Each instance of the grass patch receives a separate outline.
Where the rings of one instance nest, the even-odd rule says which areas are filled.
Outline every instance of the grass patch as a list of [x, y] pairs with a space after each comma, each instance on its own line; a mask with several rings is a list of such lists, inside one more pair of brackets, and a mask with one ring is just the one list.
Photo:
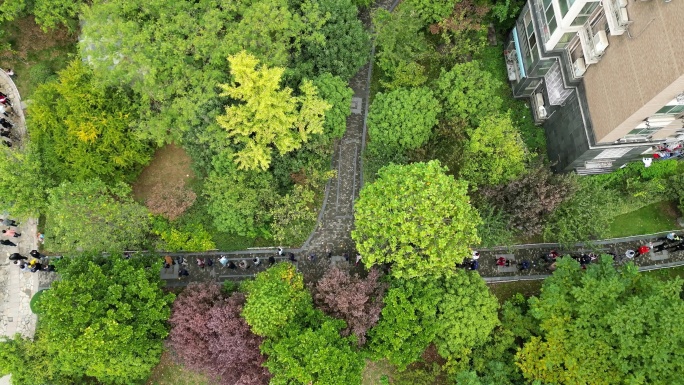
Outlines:
[[14, 81], [21, 94], [22, 99], [28, 99], [37, 86], [53, 78], [56, 72], [64, 68], [76, 56], [77, 48], [77, 33], [71, 33], [64, 27], [59, 27], [47, 33], [43, 32], [35, 22], [33, 16], [29, 16], [10, 21], [6, 21], [0, 24], [0, 30], [5, 31], [5, 38], [12, 48], [8, 51], [0, 52], [0, 67], [13, 69], [15, 73]]
[[208, 385], [212, 383], [204, 376], [189, 370], [173, 361], [171, 354], [168, 352], [164, 352], [158, 365], [152, 370], [152, 373], [145, 385]]
[[656, 270], [643, 272], [642, 274], [652, 276], [662, 280], [670, 280], [678, 277], [684, 279], [684, 266], [680, 266], [676, 267], [668, 268]]
[[362, 385], [379, 385], [383, 383], [382, 377], [390, 378], [396, 373], [396, 368], [387, 361], [388, 360], [382, 360], [374, 361], [366, 360], [366, 365], [363, 372]]
[[490, 283], [488, 284], [490, 291], [498, 298], [500, 305], [514, 296], [518, 293], [522, 293], [525, 297], [538, 296], [540, 293], [544, 280], [531, 280], [527, 281], [519, 281], [500, 283]]
[[679, 228], [676, 221], [678, 214], [675, 202], [663, 201], [649, 205], [629, 213], [615, 217], [612, 222], [608, 232], [608, 238], [614, 238], [655, 233]]
[[30, 308], [33, 313], [37, 315], [41, 315], [37, 308], [37, 304], [40, 299], [42, 296], [48, 289], [43, 289], [45, 290], [41, 290], [34, 294], [30, 301]]

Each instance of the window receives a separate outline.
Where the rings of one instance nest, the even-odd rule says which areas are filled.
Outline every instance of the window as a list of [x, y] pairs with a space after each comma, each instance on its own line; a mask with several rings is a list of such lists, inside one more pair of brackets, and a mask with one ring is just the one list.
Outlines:
[[656, 115], [677, 115], [683, 112], [684, 112], [684, 105], [667, 105], [656, 112]]
[[549, 35], [553, 34], [557, 27], [557, 23], [554, 10], [552, 1], [548, 0], [544, 0], [543, 3], [546, 22], [546, 26], [548, 30]]
[[520, 36], [526, 38], [525, 44], [523, 44], [523, 60], [526, 68], [530, 68], [534, 62], [538, 59], [537, 45], [537, 41], [532, 20], [531, 14], [528, 10], [523, 19], [526, 36]]
[[[581, 26], [585, 24], [596, 9], [600, 3], [598, 2], [587, 2], [583, 7], [570, 25], [575, 26]], [[563, 0], [560, 1], [563, 2]]]
[[577, 34], [574, 32], [570, 32], [564, 34], [556, 45], [555, 49], [562, 49], [567, 47], [572, 40]]
[[594, 159], [616, 159], [620, 158], [628, 153], [631, 149], [629, 148], [617, 148], [613, 149], [608, 149], [604, 150], [595, 157]]
[[575, 0], [560, 0], [559, 3], [561, 12], [561, 16], [564, 17], [567, 13], [569, 9], [575, 2]]

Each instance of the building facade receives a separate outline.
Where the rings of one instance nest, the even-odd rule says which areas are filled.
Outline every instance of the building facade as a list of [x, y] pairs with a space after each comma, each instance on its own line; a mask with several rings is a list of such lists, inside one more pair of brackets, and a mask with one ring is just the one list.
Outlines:
[[637, 159], [680, 156], [680, 145], [684, 139], [684, 0], [528, 0], [510, 34], [504, 51], [509, 80], [515, 97], [528, 99], [536, 123], [541, 124], [546, 131], [548, 156], [558, 172], [576, 171], [580, 174], [593, 174], [611, 171]]

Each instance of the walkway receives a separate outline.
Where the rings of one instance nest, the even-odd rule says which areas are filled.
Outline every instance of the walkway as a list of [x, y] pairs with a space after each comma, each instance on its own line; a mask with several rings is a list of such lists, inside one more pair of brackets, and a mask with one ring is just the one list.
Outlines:
[[[17, 230], [23, 236], [10, 239], [18, 245], [16, 247], [0, 246], [0, 336], [13, 336], [16, 332], [28, 337], [34, 336], [36, 317], [31, 311], [29, 305], [31, 297], [38, 290], [40, 278], [48, 273], [39, 273], [21, 272], [18, 267], [8, 260], [9, 253], [17, 252], [27, 257], [30, 250], [37, 249], [37, 219], [29, 219], [20, 224]], [[15, 126], [12, 130], [15, 150], [19, 150], [26, 135], [26, 125], [20, 95], [13, 81], [4, 71], [0, 70], [0, 91], [9, 96], [13, 106], [12, 112], [9, 118]]]

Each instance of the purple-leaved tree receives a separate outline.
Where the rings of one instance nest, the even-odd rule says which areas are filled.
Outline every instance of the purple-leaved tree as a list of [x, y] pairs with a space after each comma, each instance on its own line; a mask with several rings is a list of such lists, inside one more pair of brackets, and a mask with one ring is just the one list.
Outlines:
[[383, 306], [383, 298], [387, 285], [380, 281], [381, 273], [376, 269], [371, 269], [366, 278], [361, 278], [356, 275], [352, 276], [348, 271], [333, 267], [325, 273], [323, 277], [311, 288], [315, 305], [327, 314], [345, 320], [348, 326], [341, 332], [345, 336], [353, 333], [357, 338], [359, 345], [363, 345], [366, 340], [366, 332], [378, 322]]
[[170, 333], [170, 344], [184, 365], [212, 377], [223, 385], [254, 385], [269, 384], [270, 373], [262, 365], [266, 358], [261, 355], [259, 348], [263, 339], [251, 332], [249, 327], [240, 315], [245, 301], [244, 294], [236, 293], [226, 297], [218, 284], [201, 284], [191, 283], [177, 298], [173, 305], [171, 317], [169, 321], [172, 327]]

